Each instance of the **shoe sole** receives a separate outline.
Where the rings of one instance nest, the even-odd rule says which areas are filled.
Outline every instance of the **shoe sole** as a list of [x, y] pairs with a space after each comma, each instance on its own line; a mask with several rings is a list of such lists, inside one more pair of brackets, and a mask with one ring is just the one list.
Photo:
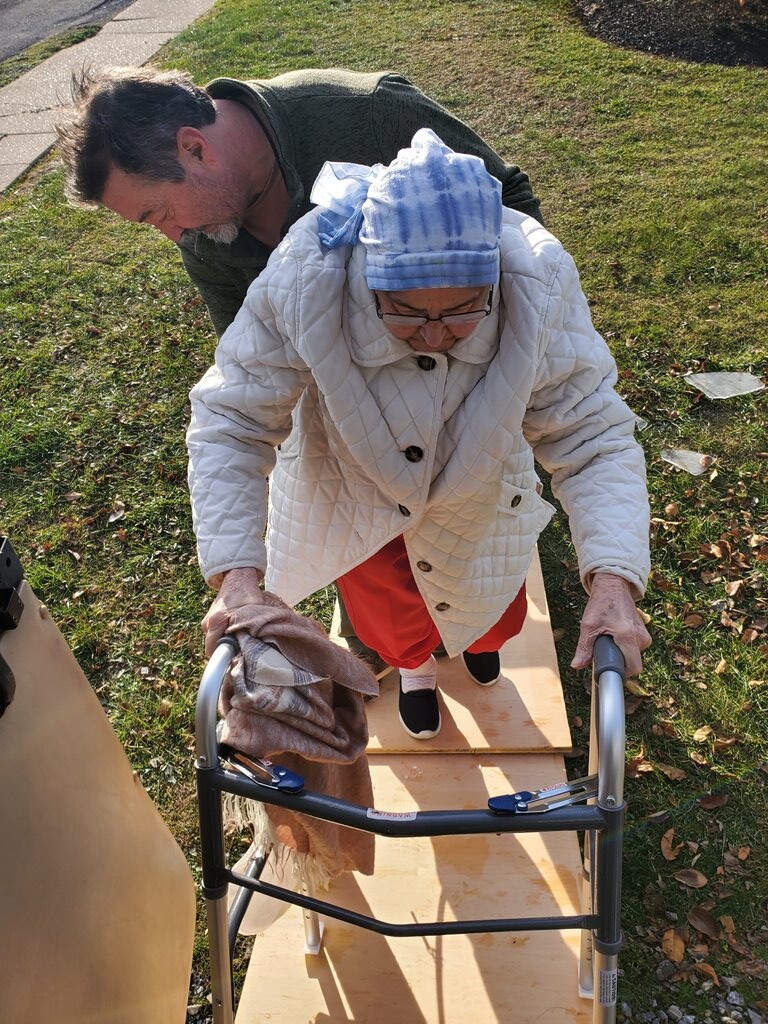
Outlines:
[[406, 733], [413, 738], [419, 740], [425, 740], [433, 738], [439, 734], [442, 723], [440, 719], [439, 721], [436, 729], [432, 731], [426, 730], [416, 733], [409, 729], [405, 723], [400, 713], [398, 716], [401, 725]]

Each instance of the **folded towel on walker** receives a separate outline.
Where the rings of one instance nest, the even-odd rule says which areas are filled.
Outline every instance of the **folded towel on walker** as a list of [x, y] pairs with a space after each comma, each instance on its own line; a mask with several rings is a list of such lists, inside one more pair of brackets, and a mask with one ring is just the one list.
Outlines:
[[[221, 692], [221, 742], [252, 756], [272, 760], [304, 776], [306, 789], [367, 806], [373, 806], [372, 785], [365, 751], [368, 735], [364, 695], [378, 695], [378, 683], [365, 662], [329, 640], [320, 624], [297, 614], [274, 595], [265, 592], [265, 604], [245, 606], [233, 613], [228, 631], [236, 636], [241, 652], [233, 661]], [[343, 870], [356, 870], [366, 874], [373, 873], [374, 836], [272, 805], [254, 805], [248, 800], [248, 807], [238, 806], [236, 818], [253, 826], [257, 845], [273, 844], [293, 852], [299, 872], [310, 890], [323, 888]]]

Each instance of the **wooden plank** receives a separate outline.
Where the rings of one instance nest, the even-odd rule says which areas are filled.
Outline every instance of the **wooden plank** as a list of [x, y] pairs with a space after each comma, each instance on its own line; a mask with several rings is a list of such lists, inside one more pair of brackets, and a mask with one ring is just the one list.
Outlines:
[[[275, 1024], [391, 1024], [464, 1024], [468, 1019], [497, 1024], [588, 1024], [592, 1005], [579, 999], [577, 989], [578, 932], [550, 932], [409, 938], [389, 938], [328, 919], [321, 954], [304, 956], [301, 911], [293, 908], [263, 935], [257, 936], [237, 1015], [237, 1024], [271, 1021]], [[578, 846], [575, 833], [406, 839], [377, 838], [374, 876], [348, 875], [337, 883], [328, 898], [391, 923], [577, 913]], [[489, 795], [553, 785], [565, 779], [562, 758], [556, 755], [505, 755], [492, 758], [452, 754], [427, 758], [404, 755], [371, 758], [376, 808], [396, 812], [424, 809], [483, 807]]]
[[[367, 705], [371, 752], [405, 752], [442, 753], [456, 751], [513, 753], [563, 751], [572, 748], [540, 563], [536, 552], [528, 577], [528, 615], [522, 632], [506, 644], [500, 653], [503, 676], [496, 685], [488, 688], [480, 687], [470, 679], [460, 659], [439, 659], [438, 682], [442, 703], [442, 730], [433, 740], [414, 740], [401, 727], [397, 714], [398, 678], [395, 670], [381, 681], [381, 696]], [[331, 631], [331, 637], [339, 643], [337, 619]]]

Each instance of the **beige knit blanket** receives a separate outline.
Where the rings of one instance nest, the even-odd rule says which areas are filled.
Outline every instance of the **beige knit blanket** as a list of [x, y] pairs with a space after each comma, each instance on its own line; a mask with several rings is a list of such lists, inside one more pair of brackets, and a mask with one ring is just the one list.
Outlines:
[[[368, 736], [364, 695], [378, 695], [378, 683], [368, 666], [354, 655], [329, 640], [320, 624], [297, 614], [274, 595], [265, 592], [265, 604], [244, 606], [232, 615], [229, 630], [241, 646], [222, 687], [220, 741], [251, 756], [271, 760], [304, 776], [306, 789], [369, 807], [374, 803], [366, 752]], [[255, 806], [248, 800], [248, 808], [238, 807], [238, 822], [245, 820], [254, 828], [256, 843], [274, 843], [292, 851], [310, 888], [323, 888], [345, 869], [373, 873], [375, 836], [270, 804]]]

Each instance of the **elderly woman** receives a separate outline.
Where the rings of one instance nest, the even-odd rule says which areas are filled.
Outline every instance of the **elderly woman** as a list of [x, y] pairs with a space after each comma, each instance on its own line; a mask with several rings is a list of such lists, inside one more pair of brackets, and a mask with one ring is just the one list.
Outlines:
[[260, 601], [260, 582], [291, 605], [337, 579], [357, 635], [400, 671], [400, 720], [409, 735], [427, 740], [441, 728], [433, 650], [441, 640], [449, 656], [461, 656], [469, 677], [482, 686], [497, 682], [500, 646], [520, 630], [525, 616], [525, 580], [536, 540], [554, 510], [541, 497], [533, 457], [552, 475], [552, 489], [566, 509], [588, 599], [573, 666], [586, 667], [596, 635], [611, 632], [625, 657], [629, 673], [641, 670], [640, 652], [651, 643], [635, 608], [648, 574], [648, 508], [642, 451], [633, 436], [634, 416], [615, 392], [616, 365], [593, 325], [572, 259], [538, 221], [501, 207], [501, 186], [475, 157], [455, 153], [424, 128], [387, 168], [327, 163], [311, 195], [317, 207], [293, 226], [249, 291], [240, 313], [220, 341], [215, 363], [191, 393], [190, 486], [201, 569], [218, 595], [203, 622], [209, 652], [236, 607]]

